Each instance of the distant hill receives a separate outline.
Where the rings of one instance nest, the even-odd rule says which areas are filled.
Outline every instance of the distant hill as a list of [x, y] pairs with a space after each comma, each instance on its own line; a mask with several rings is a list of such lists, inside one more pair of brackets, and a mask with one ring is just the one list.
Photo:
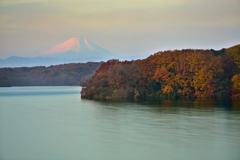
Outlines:
[[101, 65], [104, 62], [89, 62], [87, 63], [76, 63], [60, 65], [51, 66], [47, 67], [43, 66], [31, 67], [7, 68], [0, 68], [0, 86], [51, 86], [72, 85], [81, 85], [89, 79]]
[[126, 57], [119, 55], [113, 53], [95, 44], [89, 40], [83, 37], [74, 37], [70, 39], [45, 51], [39, 52], [32, 55], [28, 57], [19, 57], [15, 56], [9, 57], [5, 59], [0, 59], [0, 68], [7, 67], [23, 67], [42, 66], [46, 66], [71, 63], [76, 63], [95, 62], [106, 61], [110, 59], [129, 60], [136, 59], [140, 59], [147, 58], [148, 55], [138, 56], [134, 56]]

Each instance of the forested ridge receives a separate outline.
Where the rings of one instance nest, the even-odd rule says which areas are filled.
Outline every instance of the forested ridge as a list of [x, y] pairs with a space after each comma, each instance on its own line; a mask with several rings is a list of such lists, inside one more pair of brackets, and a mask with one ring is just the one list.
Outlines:
[[240, 98], [240, 45], [235, 46], [230, 48], [217, 51], [212, 49], [210, 50], [196, 50], [190, 49], [169, 51], [159, 52], [154, 54], [143, 60], [131, 61], [125, 61], [121, 62], [117, 60], [110, 60], [102, 64], [100, 68], [96, 72], [91, 80], [82, 88], [81, 95], [82, 98], [97, 99], [120, 99], [124, 98], [129, 99], [140, 99], [159, 100], [163, 99], [190, 98]]
[[82, 85], [86, 80], [92, 76], [101, 65], [104, 62], [89, 62], [87, 63], [75, 63], [59, 65], [51, 66], [47, 67], [43, 66], [30, 67], [8, 68], [0, 68], [0, 87], [7, 86], [51, 86], [72, 85]]

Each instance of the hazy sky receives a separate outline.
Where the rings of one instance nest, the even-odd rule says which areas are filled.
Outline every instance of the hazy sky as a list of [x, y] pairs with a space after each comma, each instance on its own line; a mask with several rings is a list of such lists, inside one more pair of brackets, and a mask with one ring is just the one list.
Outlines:
[[28, 56], [34, 53], [46, 50], [67, 40], [73, 37], [85, 37], [96, 44], [114, 53], [121, 55], [135, 55], [152, 54], [161, 50], [191, 48], [201, 48], [205, 49], [209, 48], [220, 49], [224, 47], [229, 47], [240, 43], [240, 0], [0, 0], [0, 58], [4, 58], [15, 55], [18, 56]]

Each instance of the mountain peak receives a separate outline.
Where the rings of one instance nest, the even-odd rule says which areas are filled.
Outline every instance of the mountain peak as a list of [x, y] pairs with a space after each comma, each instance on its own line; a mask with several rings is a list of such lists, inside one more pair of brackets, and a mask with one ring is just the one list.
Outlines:
[[[45, 51], [40, 52], [33, 55], [31, 56], [33, 57], [46, 56], [50, 56], [56, 54], [64, 53], [68, 51], [77, 52], [79, 52], [81, 47], [85, 46], [87, 46], [88, 50], [93, 51], [95, 50], [93, 46], [91, 46], [86, 38], [82, 37], [73, 37], [68, 40], [52, 48]], [[83, 47], [85, 48], [87, 47]]]

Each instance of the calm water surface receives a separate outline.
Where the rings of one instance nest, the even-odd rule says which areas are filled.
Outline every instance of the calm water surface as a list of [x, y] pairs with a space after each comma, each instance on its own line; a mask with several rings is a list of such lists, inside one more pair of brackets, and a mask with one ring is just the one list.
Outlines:
[[164, 101], [160, 103], [128, 102], [110, 102], [87, 100], [80, 100], [80, 87], [13, 87], [9, 88], [0, 88], [0, 159], [3, 160], [240, 160], [240, 102], [222, 101]]

